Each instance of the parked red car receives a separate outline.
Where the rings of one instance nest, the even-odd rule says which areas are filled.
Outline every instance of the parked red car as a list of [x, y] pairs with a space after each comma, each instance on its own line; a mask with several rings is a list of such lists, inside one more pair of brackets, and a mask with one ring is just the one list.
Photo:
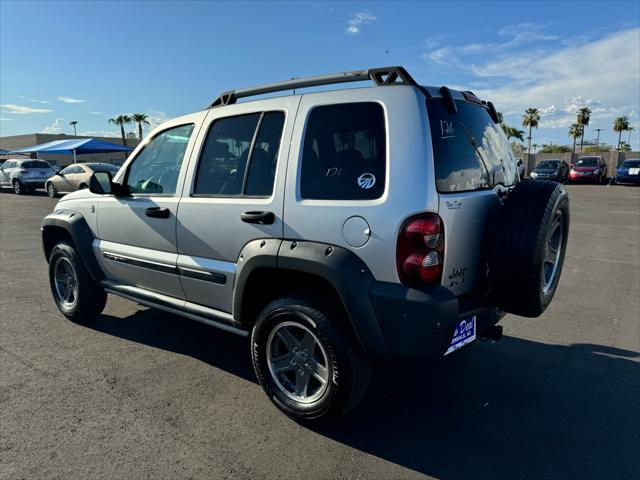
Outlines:
[[601, 183], [603, 179], [607, 177], [607, 166], [604, 160], [601, 156], [585, 156], [579, 158], [573, 165], [572, 163], [569, 173], [569, 181], [586, 181], [596, 183]]

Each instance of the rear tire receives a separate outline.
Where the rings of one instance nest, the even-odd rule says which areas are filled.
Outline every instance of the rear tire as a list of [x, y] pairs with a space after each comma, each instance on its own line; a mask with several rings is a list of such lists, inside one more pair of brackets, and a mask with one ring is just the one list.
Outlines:
[[496, 302], [501, 309], [514, 314], [529, 317], [537, 317], [543, 313], [552, 300], [556, 290], [563, 266], [569, 230], [569, 200], [563, 185], [549, 181], [520, 182], [509, 195], [498, 217], [494, 232], [490, 265], [490, 276]]
[[85, 184], [81, 184], [79, 187], [79, 190], [87, 189], [89, 187]]
[[317, 300], [307, 300], [297, 297], [288, 297], [274, 300], [262, 310], [253, 329], [251, 339], [251, 351], [254, 370], [266, 394], [281, 411], [298, 422], [309, 424], [321, 424], [337, 420], [355, 407], [365, 394], [370, 378], [370, 362], [360, 352], [356, 341], [344, 326], [341, 314], [327, 309]]
[[61, 313], [74, 322], [85, 323], [95, 320], [105, 307], [107, 296], [106, 292], [89, 275], [74, 247], [65, 242], [60, 242], [54, 246], [49, 258], [49, 277], [52, 294], [55, 302]]

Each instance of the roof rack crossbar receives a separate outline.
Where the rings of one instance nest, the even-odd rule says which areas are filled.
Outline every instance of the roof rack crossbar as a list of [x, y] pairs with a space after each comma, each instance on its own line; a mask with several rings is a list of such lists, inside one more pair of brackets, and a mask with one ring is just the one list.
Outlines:
[[210, 104], [210, 108], [218, 106], [233, 104], [240, 98], [296, 89], [303, 88], [361, 81], [372, 80], [376, 86], [387, 85], [416, 85], [415, 81], [402, 66], [378, 68], [364, 70], [359, 70], [295, 79], [225, 92]]

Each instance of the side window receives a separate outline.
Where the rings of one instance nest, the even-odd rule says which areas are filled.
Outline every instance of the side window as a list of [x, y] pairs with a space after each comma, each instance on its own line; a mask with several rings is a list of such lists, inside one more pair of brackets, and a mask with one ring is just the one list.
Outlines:
[[271, 196], [273, 189], [277, 160], [280, 146], [285, 116], [283, 112], [267, 112], [263, 116], [256, 139], [255, 145], [250, 159], [249, 168], [245, 190], [245, 195], [262, 196]]
[[275, 170], [284, 121], [284, 114], [280, 112], [265, 112], [224, 118], [214, 121], [207, 135], [199, 160], [194, 191], [194, 195], [209, 195], [236, 196], [240, 195], [267, 196], [272, 194]]
[[180, 169], [190, 137], [194, 128], [193, 123], [165, 130], [153, 138], [136, 157], [131, 164], [126, 175], [126, 185], [130, 193], [153, 194], [175, 194]]
[[9, 169], [13, 167], [13, 164], [16, 163], [11, 161], [7, 161], [3, 164], [3, 168], [5, 169]]
[[372, 102], [333, 105], [316, 107], [310, 113], [305, 134], [302, 157], [301, 186], [302, 198], [313, 199], [366, 200], [379, 198], [384, 192], [386, 164], [386, 139], [384, 111], [380, 104]]
[[74, 173], [75, 168], [76, 167], [72, 165], [65, 168], [59, 172], [63, 175], [66, 175]]

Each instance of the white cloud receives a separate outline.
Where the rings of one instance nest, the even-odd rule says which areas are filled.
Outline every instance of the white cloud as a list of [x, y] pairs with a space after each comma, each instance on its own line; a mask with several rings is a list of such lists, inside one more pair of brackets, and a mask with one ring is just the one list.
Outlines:
[[52, 103], [50, 101], [46, 100], [30, 99], [29, 101], [33, 103], [37, 103], [46, 104]]
[[347, 27], [345, 32], [350, 35], [359, 35], [362, 31], [362, 25], [371, 24], [376, 20], [376, 17], [367, 11], [363, 11], [354, 13], [347, 23]]
[[38, 108], [34, 108], [27, 106], [23, 106], [12, 104], [1, 104], [0, 108], [7, 113], [16, 114], [20, 114], [43, 113], [49, 113], [54, 111], [50, 109]]
[[622, 115], [634, 115], [640, 100], [640, 29], [636, 28], [612, 34], [584, 45], [562, 47], [552, 52], [538, 51], [498, 58], [473, 67], [473, 72], [480, 77], [491, 78], [503, 85], [476, 91], [481, 97], [492, 100], [499, 110], [521, 111], [529, 107], [542, 108], [544, 115], [540, 127], [555, 128], [566, 127], [573, 123], [578, 107], [589, 106], [592, 110], [592, 120], [606, 120]]
[[77, 99], [70, 97], [62, 96], [58, 96], [57, 99], [62, 102], [70, 104], [81, 103], [87, 101], [84, 99]]
[[101, 115], [105, 114], [102, 112], [96, 111], [93, 111], [89, 112], [90, 114], [97, 115]]
[[58, 118], [54, 120], [54, 122], [49, 126], [45, 127], [42, 131], [42, 133], [49, 134], [58, 134], [63, 133], [64, 122], [64, 119], [60, 118]]
[[11, 119], [10, 118], [0, 117], [0, 121], [11, 121]]

